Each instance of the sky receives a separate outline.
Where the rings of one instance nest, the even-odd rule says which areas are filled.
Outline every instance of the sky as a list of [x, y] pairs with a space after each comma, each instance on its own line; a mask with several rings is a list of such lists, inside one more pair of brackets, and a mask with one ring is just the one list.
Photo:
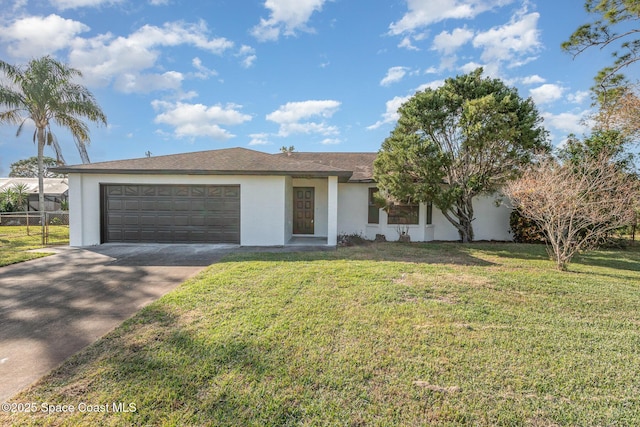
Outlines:
[[[532, 97], [555, 146], [562, 143], [571, 132], [580, 136], [589, 130], [582, 124], [591, 107], [590, 91], [596, 71], [611, 62], [611, 52], [592, 49], [574, 58], [559, 47], [579, 25], [592, 21], [581, 0], [211, 0], [207, 1], [165, 0], [0, 0], [0, 59], [15, 65], [23, 65], [33, 58], [49, 55], [83, 72], [81, 81], [95, 96], [107, 117], [108, 126], [89, 124], [91, 140], [88, 152], [92, 162], [216, 149], [239, 146], [275, 154], [282, 147], [294, 146], [297, 151], [375, 152], [396, 125], [398, 107], [419, 90], [438, 87], [447, 79], [483, 67], [486, 76], [498, 78], [517, 89], [522, 98]], [[27, 127], [18, 138], [15, 126], [1, 125], [0, 130], [0, 176], [8, 175], [10, 163], [38, 154], [32, 140], [34, 127]], [[68, 165], [82, 163], [69, 132], [53, 126]], [[49, 147], [44, 154], [54, 156]]]

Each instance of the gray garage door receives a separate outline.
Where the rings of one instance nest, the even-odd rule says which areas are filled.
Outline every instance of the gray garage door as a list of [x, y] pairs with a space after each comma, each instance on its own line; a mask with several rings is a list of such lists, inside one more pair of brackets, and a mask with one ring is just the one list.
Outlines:
[[147, 242], [170, 243], [240, 243], [240, 185], [123, 185], [106, 184], [101, 186], [102, 197], [102, 242]]

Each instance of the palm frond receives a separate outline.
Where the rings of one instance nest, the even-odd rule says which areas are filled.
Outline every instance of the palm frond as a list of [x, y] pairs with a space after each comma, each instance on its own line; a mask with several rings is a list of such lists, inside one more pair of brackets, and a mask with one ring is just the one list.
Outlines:
[[23, 111], [27, 117], [35, 122], [34, 143], [37, 139], [39, 131], [44, 132], [45, 143], [53, 148], [59, 161], [65, 162], [57, 139], [50, 129], [52, 123], [68, 129], [72, 135], [83, 162], [88, 164], [89, 158], [86, 147], [90, 142], [89, 127], [81, 119], [85, 118], [97, 124], [107, 124], [107, 119], [92, 93], [85, 87], [75, 82], [75, 78], [82, 76], [81, 72], [48, 56], [31, 60], [23, 69], [0, 60], [0, 71], [4, 73], [14, 86], [0, 84], [0, 105], [10, 106], [9, 111], [0, 114], [0, 123], [5, 122], [19, 125], [17, 134], [21, 134], [26, 119], [17, 113]]
[[61, 147], [60, 146], [57, 138], [49, 129], [47, 133], [48, 135], [48, 145], [50, 145], [53, 149], [56, 156], [56, 161], [60, 164], [66, 164], [66, 162], [63, 156]]
[[16, 109], [12, 110], [11, 110], [0, 112], [0, 123], [16, 124], [20, 124], [22, 119], [22, 117], [20, 114], [20, 110], [14, 110]]
[[[19, 137], [21, 134], [24, 127], [24, 124], [30, 119], [26, 118], [19, 123], [19, 124], [18, 128], [16, 132], [16, 137]], [[34, 137], [34, 142], [35, 140], [35, 135]]]

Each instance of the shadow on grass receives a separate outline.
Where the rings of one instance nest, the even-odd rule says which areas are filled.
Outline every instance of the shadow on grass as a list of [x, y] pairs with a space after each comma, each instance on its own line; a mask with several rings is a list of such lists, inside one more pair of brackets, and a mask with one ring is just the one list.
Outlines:
[[596, 251], [587, 252], [575, 257], [573, 263], [589, 266], [600, 267], [640, 272], [640, 246], [628, 246], [623, 249], [610, 250], [604, 249]]
[[526, 260], [533, 260], [544, 261], [549, 260], [545, 244], [535, 244], [504, 242], [477, 242], [469, 245], [470, 248], [475, 248], [499, 258], [512, 258]]
[[[58, 385], [46, 398], [51, 400], [72, 403], [76, 400], [101, 402], [105, 400], [135, 403], [138, 411], [124, 414], [93, 414], [96, 418], [91, 419], [84, 414], [71, 415], [69, 421], [77, 420], [83, 425], [89, 425], [117, 417], [119, 423], [131, 425], [155, 425], [170, 416], [177, 425], [232, 425], [247, 425], [257, 420], [264, 421], [264, 425], [292, 425], [303, 416], [293, 403], [285, 400], [278, 405], [256, 408], [254, 392], [265, 381], [270, 381], [274, 375], [275, 369], [268, 357], [278, 344], [261, 342], [251, 334], [242, 336], [235, 333], [214, 339], [198, 336], [197, 331], [180, 325], [180, 316], [167, 312], [163, 304], [155, 304], [144, 309], [113, 332], [75, 356], [44, 378], [29, 391], [16, 397], [26, 401], [33, 396], [44, 397], [43, 388], [50, 384]], [[86, 370], [88, 366], [100, 369], [100, 381], [91, 381], [91, 373]], [[67, 414], [62, 414], [59, 418], [66, 418]]]

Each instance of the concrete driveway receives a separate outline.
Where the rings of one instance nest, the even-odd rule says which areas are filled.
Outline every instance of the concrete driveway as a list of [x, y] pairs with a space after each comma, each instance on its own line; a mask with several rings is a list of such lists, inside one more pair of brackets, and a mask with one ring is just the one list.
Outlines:
[[0, 402], [3, 402], [63, 362], [67, 358], [98, 339], [145, 306], [176, 287], [183, 281], [238, 247], [227, 245], [108, 245], [82, 249], [66, 247], [57, 249], [55, 255], [0, 268]]

